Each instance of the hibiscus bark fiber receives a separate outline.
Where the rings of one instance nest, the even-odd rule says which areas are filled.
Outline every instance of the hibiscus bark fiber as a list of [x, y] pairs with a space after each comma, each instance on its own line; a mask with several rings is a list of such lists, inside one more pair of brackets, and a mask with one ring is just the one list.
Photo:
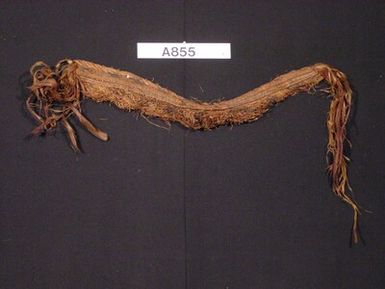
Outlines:
[[344, 154], [344, 147], [348, 142], [346, 138], [346, 131], [352, 100], [352, 91], [344, 73], [328, 65], [320, 63], [286, 73], [259, 87], [232, 99], [210, 103], [187, 99], [146, 79], [129, 72], [118, 70], [82, 60], [62, 60], [55, 67], [51, 67], [42, 62], [37, 62], [31, 68], [33, 83], [30, 88], [31, 93], [26, 102], [27, 108], [38, 123], [32, 134], [40, 134], [55, 128], [60, 122], [67, 131], [71, 146], [75, 151], [79, 151], [76, 133], [69, 121], [70, 116], [76, 116], [82, 125], [92, 134], [104, 141], [108, 139], [108, 135], [95, 127], [81, 112], [81, 99], [86, 98], [99, 102], [111, 102], [121, 109], [138, 111], [145, 116], [156, 117], [168, 122], [177, 122], [190, 129], [199, 130], [206, 130], [225, 125], [234, 125], [255, 121], [276, 104], [300, 92], [308, 92], [324, 81], [328, 86], [327, 90], [331, 97], [331, 102], [327, 120], [328, 136], [327, 154], [328, 158], [328, 169], [331, 179], [333, 192], [343, 201], [350, 205], [353, 210], [353, 220], [351, 240], [356, 244], [359, 240], [358, 217], [361, 209], [352, 197], [347, 172], [347, 165], [348, 159]]

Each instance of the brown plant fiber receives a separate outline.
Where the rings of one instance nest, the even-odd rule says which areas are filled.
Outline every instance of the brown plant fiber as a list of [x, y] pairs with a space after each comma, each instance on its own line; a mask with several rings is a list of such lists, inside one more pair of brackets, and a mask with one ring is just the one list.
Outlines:
[[353, 210], [353, 220], [351, 241], [357, 243], [359, 239], [358, 217], [360, 213], [360, 208], [350, 194], [351, 189], [348, 181], [347, 166], [348, 159], [344, 154], [344, 145], [348, 142], [346, 138], [346, 128], [349, 117], [352, 99], [352, 91], [345, 75], [340, 71], [328, 65], [321, 63], [288, 72], [261, 86], [232, 99], [212, 103], [200, 102], [184, 98], [165, 88], [132, 73], [107, 67], [82, 60], [62, 60], [53, 69], [41, 61], [36, 63], [30, 69], [34, 84], [30, 87], [31, 93], [26, 102], [26, 107], [39, 124], [31, 133], [40, 134], [55, 128], [60, 121], [67, 132], [71, 146], [75, 151], [79, 150], [76, 133], [69, 121], [69, 116], [75, 116], [88, 131], [98, 138], [104, 141], [108, 140], [108, 135], [97, 128], [81, 113], [81, 98], [88, 98], [97, 102], [109, 102], [124, 110], [135, 110], [146, 116], [155, 117], [171, 122], [178, 122], [188, 128], [196, 130], [200, 129], [207, 130], [223, 125], [232, 125], [255, 121], [275, 104], [283, 101], [290, 96], [302, 92], [307, 92], [324, 80], [328, 85], [328, 92], [331, 96], [331, 102], [327, 122], [328, 134], [327, 157], [333, 192], [343, 201], [350, 205]]

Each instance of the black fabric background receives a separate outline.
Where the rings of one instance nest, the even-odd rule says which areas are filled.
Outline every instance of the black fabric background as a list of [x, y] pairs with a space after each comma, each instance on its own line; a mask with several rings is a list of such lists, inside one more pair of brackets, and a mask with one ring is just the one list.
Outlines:
[[[385, 288], [385, 282], [385, 177], [385, 136], [385, 5], [383, 1], [139, 1], [1, 1], [0, 6], [0, 88], [1, 164], [1, 273], [0, 289], [26, 288], [243, 288]], [[107, 104], [85, 103], [84, 111], [91, 120], [111, 136], [109, 143], [101, 143], [82, 129], [78, 129], [84, 153], [75, 155], [69, 148], [62, 130], [49, 137], [25, 138], [35, 125], [24, 109], [29, 66], [39, 59], [53, 65], [62, 58], [84, 59], [133, 72], [156, 82], [185, 96], [205, 100], [228, 99], [254, 88], [287, 71], [318, 62], [328, 63], [347, 73], [354, 88], [354, 109], [349, 136], [352, 142], [350, 175], [357, 201], [374, 213], [362, 215], [361, 228], [367, 245], [349, 248], [351, 209], [332, 195], [325, 170], [326, 118], [329, 102], [325, 94], [300, 94], [277, 106], [257, 122], [232, 128], [226, 127], [207, 132], [193, 132], [174, 124], [170, 132], [155, 127], [134, 113], [123, 112]], [[232, 60], [136, 60], [136, 43], [145, 41], [232, 42]]]

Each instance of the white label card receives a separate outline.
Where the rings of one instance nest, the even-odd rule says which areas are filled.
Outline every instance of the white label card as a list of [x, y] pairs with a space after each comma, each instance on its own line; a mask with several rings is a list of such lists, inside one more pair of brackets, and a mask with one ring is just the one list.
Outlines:
[[137, 43], [137, 58], [140, 59], [231, 59], [231, 47], [230, 43], [185, 43], [187, 42], [179, 43], [167, 43], [145, 42]]

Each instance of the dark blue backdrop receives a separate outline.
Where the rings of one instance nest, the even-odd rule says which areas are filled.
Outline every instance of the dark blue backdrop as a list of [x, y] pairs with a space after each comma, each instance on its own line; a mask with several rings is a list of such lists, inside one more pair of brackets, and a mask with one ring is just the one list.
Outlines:
[[[1, 194], [0, 228], [1, 268], [0, 289], [43, 288], [147, 288], [188, 289], [215, 288], [304, 288], [384, 288], [385, 280], [385, 209], [385, 70], [385, 6], [384, 1], [140, 1], [0, 1], [0, 63]], [[354, 113], [350, 127], [350, 138], [352, 142], [350, 176], [357, 200], [374, 214], [362, 215], [361, 228], [367, 245], [348, 248], [352, 210], [332, 194], [325, 170], [326, 118], [329, 102], [325, 94], [300, 94], [277, 106], [263, 118], [254, 123], [231, 128], [226, 127], [207, 132], [193, 132], [176, 125], [168, 132], [151, 125], [134, 113], [123, 112], [109, 105], [84, 102], [85, 113], [99, 127], [109, 133], [111, 140], [104, 144], [79, 128], [84, 154], [74, 154], [66, 143], [65, 135], [59, 130], [55, 135], [30, 139], [24, 138], [35, 125], [24, 109], [29, 66], [39, 59], [52, 64], [63, 58], [80, 58], [130, 71], [154, 81], [187, 97], [209, 100], [232, 98], [270, 80], [281, 73], [318, 62], [325, 62], [337, 67], [348, 75], [355, 89]], [[136, 43], [149, 41], [232, 42], [232, 60], [136, 60]]]

